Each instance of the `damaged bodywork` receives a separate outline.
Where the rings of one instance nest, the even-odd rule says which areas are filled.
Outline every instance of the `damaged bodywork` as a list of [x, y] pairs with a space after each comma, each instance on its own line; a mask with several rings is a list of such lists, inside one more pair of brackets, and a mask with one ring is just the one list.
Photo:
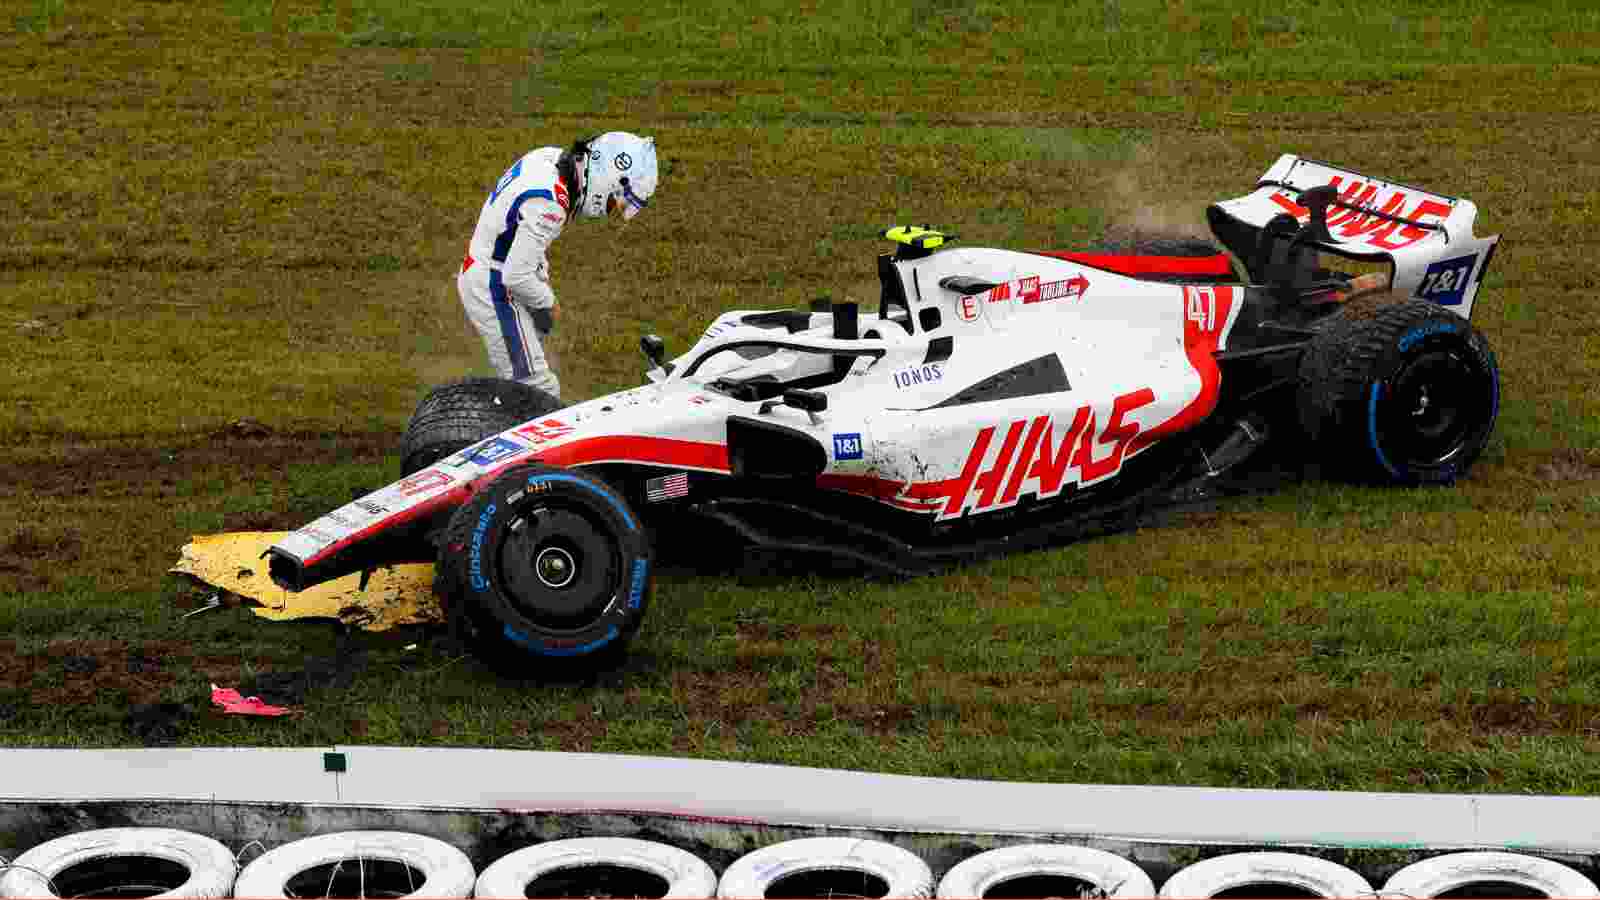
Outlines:
[[[485, 427], [427, 453], [413, 445], [404, 477], [277, 540], [268, 551], [272, 580], [292, 591], [396, 561], [435, 561], [448, 613], [488, 651], [514, 659], [588, 660], [620, 651], [644, 614], [654, 551], [664, 538], [721, 534], [777, 549], [826, 552], [904, 574], [961, 559], [1121, 527], [1152, 507], [1205, 493], [1272, 440], [1291, 438], [1338, 454], [1358, 476], [1396, 484], [1447, 483], [1464, 473], [1486, 441], [1498, 407], [1499, 383], [1493, 356], [1468, 319], [1498, 238], [1475, 238], [1471, 203], [1286, 155], [1244, 196], [1208, 210], [1215, 234], [1246, 267], [1242, 278], [1220, 248], [1146, 246], [1083, 252], [1033, 252], [962, 246], [926, 227], [890, 229], [896, 249], [877, 258], [881, 294], [875, 309], [842, 302], [808, 310], [742, 310], [719, 315], [691, 348], [669, 360], [659, 337], [644, 337], [648, 384], [558, 410], [503, 386], [452, 387]], [[424, 401], [407, 439], [427, 443], [419, 419], [465, 421], [466, 408]], [[1388, 265], [1388, 273], [1359, 276], [1322, 267], [1327, 256]]]

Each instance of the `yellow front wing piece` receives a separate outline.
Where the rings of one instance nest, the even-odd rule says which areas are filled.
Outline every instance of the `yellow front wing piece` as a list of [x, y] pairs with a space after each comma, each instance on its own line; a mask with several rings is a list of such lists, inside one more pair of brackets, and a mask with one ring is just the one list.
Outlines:
[[348, 575], [295, 594], [272, 583], [262, 553], [287, 532], [242, 532], [195, 536], [182, 548], [179, 562], [169, 571], [185, 575], [260, 604], [251, 607], [257, 615], [273, 620], [332, 617], [369, 631], [384, 631], [396, 626], [443, 622], [444, 615], [432, 588], [434, 566], [426, 563], [382, 567], [374, 571], [364, 591], [360, 587], [360, 573]]

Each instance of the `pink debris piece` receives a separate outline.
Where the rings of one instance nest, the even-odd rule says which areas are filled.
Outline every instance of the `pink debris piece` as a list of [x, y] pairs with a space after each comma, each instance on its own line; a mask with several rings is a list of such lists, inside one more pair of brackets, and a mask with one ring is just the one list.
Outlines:
[[220, 687], [212, 683], [212, 703], [221, 707], [224, 713], [267, 716], [277, 716], [288, 715], [294, 711], [288, 708], [266, 704], [257, 697], [242, 697], [236, 689]]

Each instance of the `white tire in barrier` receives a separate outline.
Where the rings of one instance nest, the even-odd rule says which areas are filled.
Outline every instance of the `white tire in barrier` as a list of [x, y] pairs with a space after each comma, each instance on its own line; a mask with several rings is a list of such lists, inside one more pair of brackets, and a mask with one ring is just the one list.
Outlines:
[[874, 876], [887, 884], [887, 890], [882, 896], [892, 898], [928, 898], [934, 885], [931, 869], [922, 859], [911, 852], [882, 841], [843, 837], [818, 837], [789, 840], [750, 852], [734, 861], [721, 876], [717, 896], [721, 898], [764, 898], [769, 888], [782, 879], [802, 873], [817, 872], [843, 872]]
[[[187, 870], [187, 878], [169, 889], [152, 894], [160, 898], [225, 898], [231, 896], [237, 870], [233, 854], [223, 844], [209, 837], [176, 829], [148, 827], [122, 827], [86, 831], [49, 840], [16, 857], [0, 875], [0, 898], [55, 898], [65, 872], [84, 863], [114, 865], [115, 858], [151, 858]], [[87, 889], [103, 894], [117, 885], [96, 884]], [[138, 867], [116, 878], [140, 878]]]
[[995, 849], [976, 854], [953, 866], [939, 882], [936, 897], [941, 898], [983, 898], [994, 887], [1018, 878], [1038, 876], [1056, 876], [1087, 882], [1101, 896], [1108, 898], [1146, 898], [1155, 896], [1155, 888], [1148, 874], [1132, 862], [1118, 855], [1087, 847], [1047, 844], [1028, 844]]
[[1323, 898], [1351, 898], [1372, 895], [1373, 889], [1364, 877], [1346, 867], [1324, 859], [1296, 853], [1263, 851], [1229, 854], [1197, 862], [1177, 872], [1166, 881], [1158, 895], [1162, 898], [1201, 900], [1231, 889], [1256, 885], [1276, 885], [1293, 886]]
[[618, 837], [589, 837], [555, 840], [514, 851], [493, 862], [478, 876], [473, 895], [478, 898], [526, 898], [528, 884], [557, 871], [600, 866], [628, 868], [651, 874], [667, 882], [663, 899], [715, 897], [718, 879], [713, 869], [700, 858], [679, 848], [658, 842]]
[[1596, 884], [1581, 873], [1563, 864], [1524, 854], [1495, 851], [1473, 851], [1446, 854], [1419, 861], [1397, 871], [1385, 883], [1382, 892], [1385, 896], [1429, 898], [1475, 883], [1513, 884], [1537, 890], [1552, 898], [1600, 898]]
[[407, 896], [426, 898], [469, 898], [477, 875], [467, 855], [450, 844], [425, 835], [392, 831], [348, 831], [314, 836], [287, 843], [266, 852], [249, 863], [239, 875], [234, 887], [234, 896], [261, 900], [287, 898], [286, 887], [292, 878], [311, 869], [343, 863], [360, 872], [360, 863], [373, 862], [400, 863], [422, 874]]

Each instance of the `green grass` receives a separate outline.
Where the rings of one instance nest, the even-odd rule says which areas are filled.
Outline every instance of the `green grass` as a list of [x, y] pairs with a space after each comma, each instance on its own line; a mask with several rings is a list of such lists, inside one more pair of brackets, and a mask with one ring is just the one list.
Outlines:
[[[1202, 233], [1205, 204], [1245, 192], [1280, 152], [1296, 152], [1474, 199], [1482, 232], [1506, 235], [1475, 315], [1505, 369], [1499, 429], [1471, 478], [1452, 489], [1402, 492], [1310, 483], [1155, 529], [999, 559], [904, 583], [798, 573], [764, 558], [725, 578], [666, 571], [627, 667], [591, 683], [532, 686], [500, 682], [426, 632], [357, 637], [366, 664], [347, 686], [313, 690], [303, 716], [275, 722], [200, 713], [184, 733], [185, 744], [425, 743], [669, 754], [1004, 779], [1370, 789], [1591, 792], [1600, 781], [1600, 568], [1588, 537], [1600, 523], [1600, 312], [1593, 299], [1600, 178], [1600, 15], [1588, 4], [1402, 2], [1372, 9], [1302, 2], [887, 3], [681, 3], [622, 10], [481, 2], [40, 3], [0, 16], [0, 81], [9, 125], [0, 131], [0, 325], [7, 337], [0, 406], [0, 744], [105, 746], [133, 743], [121, 720], [128, 704], [170, 699], [205, 710], [208, 683], [236, 684], [337, 652], [328, 625], [268, 623], [239, 608], [180, 616], [205, 595], [164, 574], [192, 533], [291, 528], [391, 476], [395, 438], [427, 385], [486, 368], [451, 279], [487, 184], [527, 148], [617, 127], [656, 135], [665, 172], [658, 202], [628, 227], [575, 226], [551, 252], [565, 322], [554, 340], [569, 398], [638, 383], [637, 335], [656, 330], [681, 350], [718, 311], [876, 297], [877, 230], [899, 221], [934, 222], [976, 245], [1072, 246], [1124, 225]], [[128, 655], [159, 656], [159, 671], [128, 673]], [[100, 659], [95, 673], [72, 672], [71, 655]]]

